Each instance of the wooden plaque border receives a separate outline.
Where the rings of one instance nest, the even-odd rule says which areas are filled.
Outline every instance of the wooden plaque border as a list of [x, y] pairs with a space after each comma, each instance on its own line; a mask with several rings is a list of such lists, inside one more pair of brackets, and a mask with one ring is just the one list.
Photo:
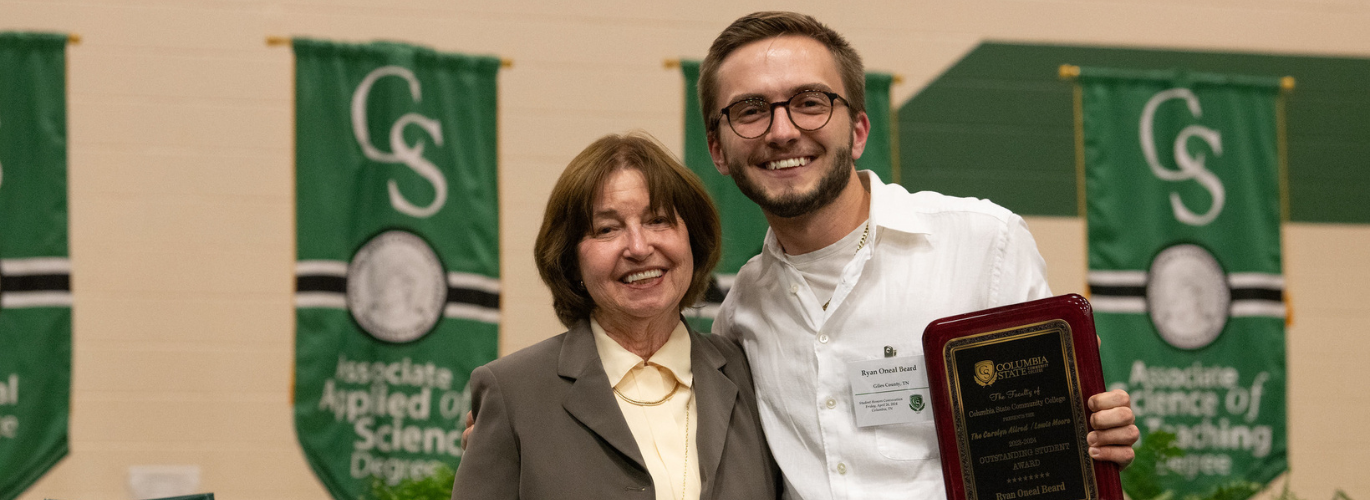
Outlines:
[[[964, 314], [933, 321], [925, 330], [923, 338], [935, 424], [937, 433], [948, 500], [977, 500], [973, 481], [974, 473], [967, 448], [967, 438], [963, 418], [957, 410], [959, 399], [952, 395], [955, 374], [948, 373], [947, 358], [957, 339], [977, 336], [981, 338], [1019, 334], [1034, 334], [1054, 328], [1062, 328], [1069, 338], [1062, 345], [1068, 350], [1067, 359], [1073, 358], [1074, 366], [1067, 368], [1068, 381], [1077, 385], [1069, 390], [1077, 400], [1072, 401], [1075, 417], [1084, 420], [1075, 424], [1086, 432], [1090, 431], [1087, 399], [1093, 395], [1105, 391], [1091, 306], [1085, 298], [1073, 293], [1060, 296]], [[1114, 463], [1089, 460], [1086, 450], [1080, 450], [1084, 459], [1093, 465], [1082, 463], [1082, 470], [1087, 471], [1092, 468], [1092, 478], [1098, 497], [1081, 500], [1122, 500], [1123, 496], [1118, 466]]]

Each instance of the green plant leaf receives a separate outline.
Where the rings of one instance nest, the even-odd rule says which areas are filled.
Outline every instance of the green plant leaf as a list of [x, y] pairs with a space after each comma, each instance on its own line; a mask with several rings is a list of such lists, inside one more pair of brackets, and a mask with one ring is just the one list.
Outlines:
[[1154, 431], [1145, 437], [1135, 451], [1135, 458], [1132, 464], [1121, 473], [1122, 484], [1127, 495], [1134, 500], [1169, 500], [1174, 497], [1173, 493], [1162, 488], [1158, 479], [1159, 469], [1168, 459], [1181, 456], [1185, 453], [1175, 445], [1176, 438], [1175, 434], [1163, 431]]
[[372, 481], [371, 494], [374, 500], [450, 500], [452, 496], [452, 489], [454, 481], [454, 470], [445, 465], [440, 465], [434, 469], [433, 474], [421, 479], [406, 479], [393, 486], [389, 485], [382, 479], [373, 477]]

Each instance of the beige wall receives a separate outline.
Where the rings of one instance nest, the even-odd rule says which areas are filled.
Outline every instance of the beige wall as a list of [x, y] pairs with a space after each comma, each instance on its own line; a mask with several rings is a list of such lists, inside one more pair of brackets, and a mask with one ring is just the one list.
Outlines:
[[[560, 330], [531, 263], [530, 250], [545, 198], [558, 171], [579, 149], [601, 134], [642, 127], [680, 151], [682, 84], [678, 72], [662, 69], [663, 58], [702, 57], [712, 37], [736, 16], [778, 4], [743, 0], [663, 3], [621, 0], [468, 2], [437, 0], [392, 3], [364, 1], [137, 0], [31, 1], [0, 0], [0, 28], [77, 32], [84, 40], [69, 50], [70, 198], [75, 300], [75, 357], [71, 455], [21, 498], [127, 499], [127, 467], [150, 464], [199, 464], [204, 488], [226, 499], [325, 499], [296, 445], [289, 406], [292, 354], [293, 225], [291, 134], [291, 52], [264, 45], [267, 35], [297, 35], [356, 41], [391, 39], [428, 45], [440, 50], [497, 54], [516, 63], [500, 76], [501, 229], [505, 303], [502, 352], [514, 351]], [[848, 35], [872, 68], [904, 75], [894, 100], [901, 103], [983, 39], [997, 40], [1370, 56], [1370, 6], [1362, 0], [975, 0], [969, 1], [792, 2], [784, 7], [814, 14]], [[1370, 406], [1354, 367], [1369, 350], [1370, 274], [1363, 249], [1370, 246], [1370, 226], [1292, 225], [1286, 229], [1287, 268], [1296, 321], [1289, 335], [1291, 392], [1290, 433], [1294, 488], [1308, 499], [1326, 499], [1337, 486], [1358, 498], [1369, 498], [1370, 431], [1353, 425]], [[1083, 231], [1078, 220], [1035, 218], [1030, 221], [1046, 256], [1056, 292], [1079, 291], [1083, 282]]]

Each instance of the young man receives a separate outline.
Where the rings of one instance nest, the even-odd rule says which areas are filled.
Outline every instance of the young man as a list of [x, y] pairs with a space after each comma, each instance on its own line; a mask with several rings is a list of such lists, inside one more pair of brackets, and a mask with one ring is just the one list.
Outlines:
[[[765, 11], [740, 18], [718, 35], [702, 65], [699, 85], [710, 150], [716, 167], [762, 208], [771, 228], [761, 253], [742, 268], [714, 323], [714, 332], [739, 339], [749, 356], [766, 436], [785, 476], [787, 497], [810, 499], [940, 498], [944, 493], [936, 436], [932, 421], [859, 427], [854, 420], [848, 364], [882, 357], [920, 355], [923, 327], [937, 318], [1050, 296], [1043, 261], [1022, 218], [990, 202], [925, 193], [911, 194], [853, 166], [864, 150], [871, 124], [864, 110], [864, 72], [860, 58], [841, 36], [807, 15]], [[1115, 391], [1090, 398], [1094, 431], [1088, 438], [1092, 458], [1128, 464], [1138, 435], [1126, 392]]]

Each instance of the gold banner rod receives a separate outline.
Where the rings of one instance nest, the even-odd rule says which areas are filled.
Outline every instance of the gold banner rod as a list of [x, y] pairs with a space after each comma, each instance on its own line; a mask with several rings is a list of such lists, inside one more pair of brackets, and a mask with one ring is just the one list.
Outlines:
[[[291, 37], [277, 36], [267, 36], [265, 40], [267, 46], [274, 47], [291, 45], [292, 41]], [[500, 58], [501, 68], [506, 69], [512, 68], [514, 64], [513, 60], [508, 58]]]
[[1059, 77], [1061, 80], [1070, 81], [1074, 80], [1080, 76], [1080, 67], [1074, 65], [1064, 64], [1059, 67]]

